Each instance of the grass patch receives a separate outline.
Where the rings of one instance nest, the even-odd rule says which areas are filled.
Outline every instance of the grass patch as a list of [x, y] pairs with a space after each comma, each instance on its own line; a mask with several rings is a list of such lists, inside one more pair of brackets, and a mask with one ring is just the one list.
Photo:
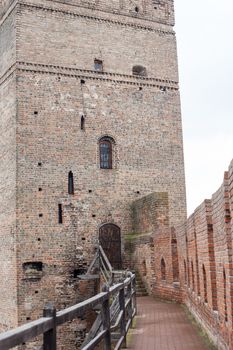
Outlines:
[[218, 348], [213, 342], [210, 338], [209, 336], [202, 326], [195, 318], [189, 310], [186, 305], [182, 305], [182, 307], [185, 312], [185, 313], [189, 320], [195, 328], [196, 329], [198, 334], [201, 336], [204, 341], [205, 345], [210, 349], [208, 350], [218, 350]]

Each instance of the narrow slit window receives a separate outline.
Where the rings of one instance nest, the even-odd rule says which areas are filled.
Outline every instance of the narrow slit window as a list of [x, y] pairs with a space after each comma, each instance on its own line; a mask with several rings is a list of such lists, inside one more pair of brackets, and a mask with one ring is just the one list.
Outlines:
[[191, 266], [192, 280], [192, 288], [194, 292], [195, 290], [195, 284], [194, 269], [193, 262], [191, 262]]
[[223, 269], [223, 273], [224, 285], [224, 306], [225, 320], [227, 323], [228, 319], [227, 304], [226, 289], [226, 276], [225, 269]]
[[112, 169], [112, 143], [108, 140], [102, 140], [99, 145], [100, 159], [100, 168], [103, 169]]
[[81, 130], [85, 130], [85, 118], [83, 115], [81, 118]]
[[58, 204], [58, 223], [61, 224], [63, 223], [63, 213], [62, 204]]
[[164, 260], [162, 257], [161, 264], [161, 279], [165, 281], [166, 279], [166, 265]]
[[73, 173], [71, 170], [68, 175], [68, 193], [72, 195], [74, 194], [74, 180]]
[[204, 300], [206, 304], [208, 302], [207, 293], [207, 282], [206, 271], [204, 266], [204, 264], [202, 268], [203, 272], [203, 277], [204, 293]]
[[103, 70], [103, 61], [98, 59], [95, 59], [94, 62], [94, 67], [95, 71], [102, 72]]
[[184, 259], [184, 276], [185, 284], [187, 284], [187, 269], [186, 262]]

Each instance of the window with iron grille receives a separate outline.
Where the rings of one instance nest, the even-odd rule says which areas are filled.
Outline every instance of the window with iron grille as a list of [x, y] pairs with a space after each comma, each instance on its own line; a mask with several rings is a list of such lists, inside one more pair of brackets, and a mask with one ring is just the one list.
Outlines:
[[112, 169], [112, 142], [106, 139], [101, 139], [99, 145], [100, 163], [100, 168], [103, 169]]
[[97, 71], [102, 72], [103, 70], [103, 61], [98, 59], [95, 59], [94, 62], [94, 67], [95, 71]]

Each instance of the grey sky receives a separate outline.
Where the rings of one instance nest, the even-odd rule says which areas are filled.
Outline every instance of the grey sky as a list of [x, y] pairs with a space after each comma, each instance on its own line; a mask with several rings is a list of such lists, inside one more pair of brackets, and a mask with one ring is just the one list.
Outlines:
[[222, 182], [224, 173], [233, 157], [233, 41], [232, 37], [233, 31], [233, 0], [198, 0], [194, 1], [180, 0], [175, 0], [176, 16], [176, 25], [175, 29], [177, 34], [179, 67], [183, 124], [187, 193], [188, 212], [189, 214], [206, 198], [210, 198], [211, 194], [216, 191]]

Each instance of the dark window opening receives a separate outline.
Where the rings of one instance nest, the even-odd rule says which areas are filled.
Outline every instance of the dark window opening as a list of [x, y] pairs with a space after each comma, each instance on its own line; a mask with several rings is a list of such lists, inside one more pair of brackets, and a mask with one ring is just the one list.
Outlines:
[[185, 284], [187, 284], [187, 269], [186, 262], [184, 259], [184, 276]]
[[63, 223], [63, 215], [62, 204], [58, 204], [58, 223], [61, 224]]
[[135, 12], [139, 13], [137, 12], [139, 12], [139, 7], [137, 5], [135, 8]]
[[164, 282], [166, 279], [166, 265], [164, 260], [162, 257], [161, 262], [161, 278]]
[[41, 272], [43, 269], [43, 263], [41, 262], [25, 262], [27, 263], [23, 263], [23, 269], [24, 271], [33, 270]]
[[84, 83], [85, 85], [85, 80], [81, 79], [80, 83], [83, 85]]
[[87, 271], [87, 269], [83, 267], [81, 268], [75, 269], [73, 272], [73, 278], [77, 278], [81, 275], [85, 275]]
[[38, 166], [42, 166], [42, 163], [40, 162], [38, 162]]
[[140, 65], [134, 65], [132, 71], [133, 75], [137, 76], [141, 76], [145, 77], [147, 76], [147, 72], [146, 68]]
[[71, 170], [68, 175], [68, 193], [72, 195], [74, 194], [74, 183], [73, 174]]
[[103, 61], [98, 59], [95, 59], [94, 62], [94, 67], [95, 71], [97, 71], [102, 72], [103, 70]]
[[34, 115], [38, 115], [38, 111], [34, 111]]
[[83, 116], [81, 116], [81, 130], [85, 130], [85, 117]]
[[224, 287], [224, 306], [225, 322], [229, 321], [228, 320], [227, 305], [226, 289], [226, 277], [225, 268], [223, 271]]
[[43, 214], [41, 213], [40, 212], [39, 217], [43, 217]]
[[191, 266], [192, 280], [192, 288], [194, 292], [195, 290], [195, 284], [194, 269], [193, 262], [191, 262]]
[[206, 304], [208, 302], [207, 293], [207, 284], [206, 271], [204, 266], [204, 264], [202, 268], [203, 272], [203, 277], [204, 293], [204, 300]]
[[112, 169], [112, 143], [108, 140], [101, 140], [99, 145], [100, 159], [100, 168], [103, 169]]

